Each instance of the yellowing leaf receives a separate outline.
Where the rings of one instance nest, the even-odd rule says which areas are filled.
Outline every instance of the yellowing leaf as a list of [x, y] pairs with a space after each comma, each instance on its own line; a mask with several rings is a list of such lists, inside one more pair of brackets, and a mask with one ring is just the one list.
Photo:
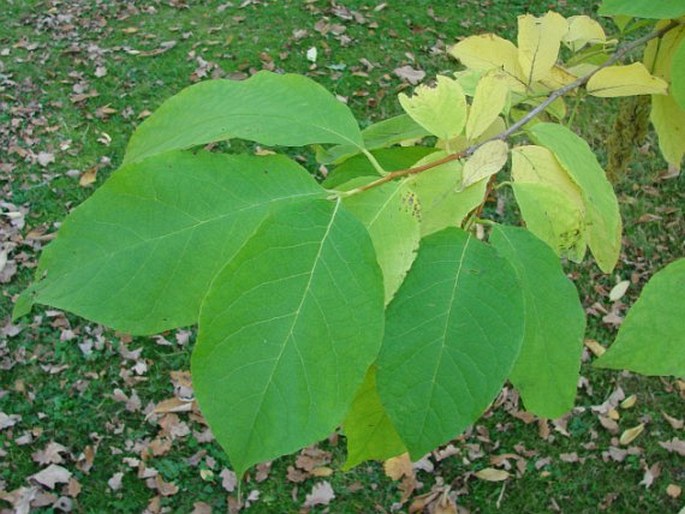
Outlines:
[[[659, 139], [659, 146], [666, 160], [676, 169], [680, 169], [681, 162], [685, 153], [685, 110], [680, 107], [672, 95], [667, 96], [652, 96], [652, 103], [651, 119]], [[671, 65], [674, 55], [682, 42], [685, 41], [685, 25], [668, 32], [663, 38], [650, 41], [645, 49], [644, 58], [645, 65], [652, 70], [653, 74], [667, 81], [671, 81]], [[656, 29], [662, 28], [669, 22], [665, 20], [658, 23]]]
[[409, 453], [405, 453], [403, 454], [386, 460], [383, 465], [385, 474], [393, 480], [399, 480], [406, 475], [408, 477], [413, 475], [413, 468]]
[[587, 90], [591, 95], [601, 97], [615, 97], [648, 94], [654, 94], [663, 95], [667, 94], [668, 84], [662, 79], [651, 75], [644, 64], [637, 62], [632, 64], [611, 66], [600, 70], [590, 78], [587, 84]]
[[515, 184], [514, 191], [525, 221], [532, 232], [555, 250], [559, 256], [566, 256], [572, 260], [579, 261], [583, 259], [586, 249], [585, 219], [586, 213], [580, 189], [572, 180], [550, 150], [541, 146], [529, 145], [512, 149], [512, 176]]
[[482, 480], [493, 482], [504, 481], [510, 476], [508, 472], [503, 470], [499, 470], [494, 468], [485, 468], [475, 473], [476, 477]]
[[636, 439], [644, 430], [644, 425], [642, 423], [634, 427], [626, 430], [621, 434], [619, 440], [620, 444], [625, 446], [628, 445]]
[[557, 13], [551, 11], [541, 17], [536, 17], [532, 15], [522, 15], [518, 17], [518, 59], [527, 84], [541, 80], [548, 77], [557, 60], [561, 40], [569, 28], [564, 17]]
[[568, 25], [568, 30], [561, 40], [575, 53], [588, 43], [596, 44], [606, 42], [606, 36], [604, 30], [598, 22], [586, 15], [572, 16], [567, 19]]
[[596, 356], [599, 357], [606, 352], [606, 348], [597, 341], [593, 339], [588, 339], [584, 341], [585, 346]]
[[518, 58], [518, 52], [515, 46], [509, 41], [492, 34], [484, 34], [468, 37], [447, 50], [451, 55], [459, 60], [468, 68], [484, 71], [492, 69], [500, 69], [507, 75], [509, 87], [514, 90], [525, 92], [525, 85], [524, 76]]
[[402, 107], [417, 123], [436, 136], [441, 139], [451, 139], [462, 133], [466, 120], [466, 102], [464, 92], [458, 81], [447, 77], [438, 75], [435, 87], [423, 85], [416, 88], [411, 98], [400, 92], [399, 100]]
[[499, 140], [495, 140], [486, 143], [478, 148], [465, 164], [463, 169], [461, 190], [484, 179], [488, 178], [496, 173], [506, 164], [508, 156], [508, 145], [503, 141]]
[[540, 83], [551, 90], [558, 89], [569, 84], [577, 79], [579, 76], [573, 73], [569, 70], [557, 65], [552, 67], [549, 75], [541, 80]]
[[477, 85], [466, 125], [466, 138], [472, 140], [482, 134], [498, 117], [504, 108], [507, 100], [509, 89], [507, 82], [507, 75], [498, 69], [485, 74], [479, 81]]

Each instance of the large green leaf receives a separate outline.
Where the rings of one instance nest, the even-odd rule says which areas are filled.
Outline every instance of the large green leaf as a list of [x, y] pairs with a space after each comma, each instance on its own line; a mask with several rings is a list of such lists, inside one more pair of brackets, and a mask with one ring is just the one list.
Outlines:
[[645, 375], [670, 375], [685, 377], [685, 326], [683, 322], [683, 307], [685, 303], [685, 257], [670, 264], [655, 274], [645, 286], [639, 298], [628, 312], [621, 326], [616, 339], [607, 352], [595, 361], [595, 366], [616, 369], [627, 369]]
[[[427, 170], [406, 180], [409, 186], [418, 196], [421, 207], [421, 232], [423, 237], [448, 227], [457, 227], [461, 225], [468, 214], [475, 208], [484, 201], [487, 185], [487, 179], [483, 179], [467, 187], [462, 190], [463, 174], [463, 164], [459, 161], [452, 161]], [[417, 166], [427, 164], [445, 157], [447, 153], [443, 151], [437, 151], [416, 162]]]
[[[322, 185], [329, 189], [333, 189], [358, 177], [367, 177], [375, 175], [378, 179], [379, 174], [365, 155], [356, 155], [346, 160], [341, 164], [335, 167], [328, 176]], [[410, 147], [398, 147], [376, 150], [371, 152], [381, 165], [385, 169], [389, 171], [404, 169], [410, 167], [427, 155], [433, 152], [433, 149], [419, 146], [412, 146]]]
[[363, 146], [362, 135], [355, 119], [348, 107], [334, 97], [330, 92], [307, 77], [294, 74], [279, 75], [266, 71], [261, 71], [245, 81], [217, 80], [206, 81], [189, 87], [167, 100], [135, 131], [128, 145], [124, 162], [129, 163], [160, 153], [233, 138], [245, 139], [268, 145], [300, 146], [317, 143], [348, 144], [359, 147]]
[[385, 338], [377, 363], [378, 368], [377, 383], [381, 401], [412, 457], [416, 459], [454, 437], [479, 417], [498, 393], [518, 356], [524, 333], [524, 315], [522, 294], [515, 270], [493, 248], [460, 229], [448, 228], [423, 239], [418, 256], [404, 283], [387, 309]]
[[587, 224], [588, 244], [601, 270], [608, 273], [612, 271], [618, 260], [620, 251], [622, 226], [617, 198], [611, 185], [592, 151], [586, 142], [566, 127], [555, 123], [539, 123], [529, 129], [530, 135], [536, 142], [552, 151], [561, 165], [581, 190], [587, 214]]
[[383, 332], [383, 283], [371, 241], [363, 226], [337, 201], [314, 200], [285, 206], [266, 219], [252, 237], [216, 277], [203, 304], [200, 316], [198, 340], [192, 356], [193, 384], [200, 407], [218, 441], [227, 452], [236, 472], [241, 475], [252, 464], [290, 453], [325, 437], [341, 423], [378, 352]]
[[574, 285], [564, 274], [558, 258], [548, 246], [526, 229], [498, 225], [493, 230], [490, 241], [500, 254], [507, 259], [516, 271], [523, 291], [526, 324], [521, 352], [509, 377], [521, 394], [526, 409], [541, 417], [556, 419], [573, 407], [577, 387], [585, 326], [585, 314]]
[[598, 11], [599, 15], [624, 15], [652, 19], [663, 19], [676, 18], [685, 15], [685, 3], [681, 0], [604, 0]]
[[[394, 145], [409, 140], [421, 139], [431, 134], [405, 113], [373, 124], [362, 130], [365, 149], [374, 150]], [[353, 145], [339, 145], [326, 149], [318, 148], [317, 153], [317, 160], [324, 164], [339, 163], [354, 155], [359, 154], [360, 148]]]
[[367, 460], [385, 460], [406, 452], [405, 447], [382, 405], [377, 391], [376, 380], [376, 370], [373, 366], [369, 371], [353, 402], [350, 410], [343, 424], [345, 435], [347, 439], [348, 456], [344, 466], [346, 470], [352, 468], [358, 464]]
[[[410, 190], [406, 182], [394, 181], [344, 199], [344, 204], [366, 227], [372, 239], [379, 264], [383, 272], [386, 304], [390, 301], [401, 284], [416, 255], [421, 237], [419, 220], [421, 215], [419, 201], [414, 192]], [[357, 179], [348, 184], [359, 185], [368, 182], [368, 179]]]
[[214, 276], [252, 233], [266, 215], [271, 205], [308, 197], [320, 197], [326, 194], [303, 168], [282, 156], [259, 157], [217, 155], [205, 153], [174, 152], [121, 168], [86, 201], [66, 218], [55, 241], [43, 251], [36, 276], [38, 281], [26, 292], [15, 313], [24, 315], [32, 303], [40, 303], [66, 310], [125, 332], [147, 334], [196, 323], [201, 302]]

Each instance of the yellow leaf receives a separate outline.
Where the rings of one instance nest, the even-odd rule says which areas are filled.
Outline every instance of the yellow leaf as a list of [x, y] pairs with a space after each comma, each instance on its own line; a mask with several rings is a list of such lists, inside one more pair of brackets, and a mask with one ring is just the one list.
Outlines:
[[598, 22], [586, 15], [572, 16], [567, 19], [568, 25], [568, 30], [561, 40], [575, 53], [588, 43], [594, 44], [606, 42], [606, 36], [604, 30]]
[[485, 468], [475, 473], [476, 477], [482, 480], [494, 482], [503, 481], [507, 479], [510, 476], [509, 473], [503, 470], [499, 470], [494, 468]]
[[666, 489], [666, 492], [668, 496], [674, 499], [676, 499], [680, 496], [682, 492], [682, 488], [676, 484], [669, 484]]
[[623, 409], [627, 409], [632, 408], [635, 404], [637, 400], [637, 396], [634, 394], [632, 395], [631, 395], [625, 399], [620, 403], [620, 407]]
[[503, 141], [499, 140], [495, 140], [486, 143], [479, 147], [469, 159], [464, 166], [463, 171], [461, 188], [462, 190], [473, 184], [491, 176], [498, 172], [506, 163], [508, 158], [508, 145]]
[[93, 166], [84, 171], [79, 180], [79, 185], [82, 187], [87, 187], [91, 185], [96, 181], [97, 177], [98, 168], [97, 166]]
[[385, 474], [393, 480], [399, 480], [406, 475], [408, 477], [413, 475], [413, 467], [408, 452], [395, 457], [393, 457], [385, 461], [383, 465]]
[[416, 88], [412, 97], [400, 93], [399, 100], [402, 107], [415, 121], [440, 139], [450, 139], [459, 135], [463, 130], [466, 120], [466, 100], [463, 90], [458, 81], [447, 77], [438, 75], [435, 87], [423, 85]]
[[[676, 169], [680, 169], [682, 159], [685, 154], [685, 111], [680, 107], [672, 96], [652, 96], [652, 104], [651, 119], [658, 136], [660, 149], [668, 163]], [[663, 38], [650, 41], [645, 49], [644, 60], [646, 67], [652, 70], [653, 74], [665, 80], [670, 82], [671, 70], [671, 63], [673, 55], [680, 44], [685, 38], [685, 25], [668, 32]], [[656, 29], [661, 28], [667, 24], [668, 19], [658, 23]]]
[[619, 441], [621, 445], [628, 445], [636, 439], [644, 430], [644, 425], [642, 423], [634, 427], [626, 430], [620, 435]]
[[541, 80], [549, 76], [553, 67], [556, 63], [562, 38], [568, 30], [567, 20], [559, 14], [551, 11], [539, 18], [532, 15], [522, 15], [518, 17], [518, 58], [527, 84]]
[[468, 37], [450, 48], [448, 52], [463, 63], [468, 68], [484, 71], [495, 69], [501, 69], [507, 76], [510, 89], [525, 92], [525, 85], [524, 76], [518, 58], [518, 52], [514, 44], [493, 34], [483, 34]]
[[628, 289], [630, 285], [630, 281], [626, 280], [621, 281], [612, 288], [609, 294], [609, 301], [615, 302], [619, 300], [624, 296]]
[[551, 90], [555, 90], [567, 85], [576, 80], [579, 76], [558, 65], [556, 65], [551, 68], [550, 75], [540, 81], [544, 86]]
[[466, 125], [466, 138], [472, 140], [481, 135], [498, 117], [506, 105], [509, 91], [506, 74], [500, 70], [494, 70], [485, 74], [479, 81], [477, 85]]
[[594, 96], [603, 97], [615, 97], [648, 94], [667, 95], [668, 84], [661, 78], [651, 75], [644, 64], [638, 62], [628, 65], [611, 66], [600, 70], [590, 78], [586, 86], [588, 93]]

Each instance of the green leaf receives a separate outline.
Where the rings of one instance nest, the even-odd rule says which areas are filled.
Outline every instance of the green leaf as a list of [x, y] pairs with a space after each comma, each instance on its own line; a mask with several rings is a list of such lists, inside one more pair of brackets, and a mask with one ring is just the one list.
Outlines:
[[302, 167], [282, 156], [259, 157], [218, 155], [205, 153], [174, 152], [118, 169], [104, 185], [65, 219], [56, 239], [43, 251], [36, 275], [36, 283], [25, 293], [32, 303], [41, 303], [65, 310], [125, 332], [136, 334], [150, 334], [196, 322], [202, 300], [214, 276], [252, 233], [266, 215], [271, 205], [308, 197], [317, 198], [327, 194]]
[[685, 377], [685, 330], [683, 324], [683, 305], [685, 305], [685, 258], [673, 262], [655, 274], [644, 287], [640, 297], [628, 312], [621, 326], [615, 341], [610, 347], [594, 364], [598, 367], [617, 369], [625, 369], [645, 375], [672, 375], [678, 377]]
[[671, 95], [679, 106], [681, 110], [685, 111], [685, 37], [680, 42], [677, 49], [673, 55], [671, 63]]
[[[401, 284], [415, 258], [420, 239], [420, 205], [416, 195], [405, 182], [394, 181], [342, 200], [344, 204], [366, 227], [372, 239], [378, 262], [383, 272], [386, 304], [390, 301]], [[368, 180], [355, 180], [355, 187], [369, 181]]]
[[370, 239], [362, 225], [338, 202], [314, 200], [285, 206], [266, 219], [252, 237], [215, 278], [201, 309], [198, 339], [192, 357], [193, 386], [201, 409], [218, 441], [226, 451], [236, 472], [241, 475], [253, 464], [289, 453], [326, 437], [342, 422], [371, 364], [377, 356], [383, 333], [383, 284]]
[[356, 121], [348, 107], [334, 97], [330, 92], [307, 77], [294, 74], [279, 75], [266, 71], [261, 71], [245, 81], [217, 80], [205, 81], [189, 87], [167, 100], [136, 129], [128, 145], [124, 162], [131, 163], [160, 153], [233, 138], [247, 139], [266, 145], [299, 146], [317, 143], [348, 144], [359, 147], [363, 146], [362, 136]]
[[386, 310], [386, 331], [378, 361], [377, 387], [382, 403], [414, 460], [457, 435], [480, 416], [500, 390], [519, 353], [524, 331], [524, 316], [522, 294], [514, 269], [493, 248], [460, 229], [449, 228], [423, 239], [417, 258], [404, 283]]
[[597, 13], [604, 16], [619, 15], [625, 15], [643, 18], [656, 19], [665, 19], [676, 18], [685, 15], [685, 5], [682, 0], [660, 0], [656, 2], [653, 0], [604, 0]]
[[[451, 226], [460, 226], [468, 214], [484, 200], [487, 184], [487, 179], [482, 180], [462, 190], [462, 179], [463, 165], [458, 161], [452, 161], [445, 164], [440, 165], [407, 179], [408, 186], [417, 194], [421, 208], [421, 231], [422, 237]], [[448, 153], [439, 150], [427, 156], [415, 165], [423, 165], [444, 158]]]
[[[367, 150], [375, 150], [411, 140], [421, 139], [431, 134], [407, 114], [403, 114], [373, 124], [362, 131], [364, 146]], [[361, 152], [358, 147], [351, 145], [340, 145], [325, 149], [318, 148], [317, 160], [324, 164], [339, 163]]]
[[558, 258], [548, 246], [526, 229], [498, 225], [493, 230], [490, 241], [497, 250], [515, 269], [523, 292], [525, 313], [525, 331], [521, 352], [509, 377], [520, 392], [527, 410], [541, 417], [556, 419], [573, 407], [579, 374], [585, 328], [585, 314], [574, 285], [564, 274]]
[[348, 470], [362, 462], [369, 460], [386, 460], [392, 457], [405, 453], [406, 449], [380, 401], [377, 390], [376, 381], [376, 370], [373, 366], [369, 371], [353, 402], [350, 410], [343, 424], [344, 431], [347, 441], [348, 456], [342, 470]]
[[442, 75], [437, 75], [435, 87], [420, 85], [415, 90], [413, 96], [409, 97], [402, 92], [398, 96], [400, 103], [405, 112], [419, 124], [432, 134], [443, 140], [448, 140], [460, 135], [465, 126], [467, 114], [467, 106], [464, 92], [458, 81]]
[[[322, 185], [328, 189], [334, 189], [351, 180], [358, 177], [379, 176], [377, 172], [369, 160], [363, 155], [357, 155], [346, 160], [331, 171]], [[410, 147], [399, 147], [377, 150], [371, 152], [381, 165], [385, 169], [389, 171], [403, 169], [410, 167], [427, 155], [433, 152], [433, 149], [419, 146], [412, 146]]]
[[622, 224], [617, 199], [613, 189], [590, 147], [584, 140], [562, 125], [551, 123], [538, 123], [528, 131], [536, 142], [552, 151], [561, 165], [581, 190], [587, 214], [588, 244], [601, 270], [607, 273], [611, 272], [616, 264], [620, 253]]

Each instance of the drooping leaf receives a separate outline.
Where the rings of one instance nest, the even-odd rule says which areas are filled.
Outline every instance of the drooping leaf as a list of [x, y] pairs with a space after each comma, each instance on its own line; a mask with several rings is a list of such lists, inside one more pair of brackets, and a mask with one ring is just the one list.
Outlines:
[[[403, 114], [373, 124], [361, 131], [364, 141], [364, 147], [368, 150], [375, 150], [412, 140], [420, 139], [430, 135], [429, 131], [417, 123], [408, 114]], [[317, 149], [317, 160], [323, 164], [340, 163], [360, 152], [360, 148], [353, 145], [339, 145], [326, 149]]]
[[671, 65], [671, 95], [683, 111], [685, 111], [685, 38], [681, 39], [677, 49], [673, 55]]
[[189, 87], [167, 100], [148, 118], [140, 125], [131, 138], [124, 159], [124, 163], [132, 163], [160, 153], [233, 138], [245, 139], [268, 145], [299, 146], [318, 143], [345, 144], [361, 147], [363, 143], [361, 132], [349, 108], [324, 88], [309, 78], [294, 74], [280, 75], [262, 70], [245, 81], [219, 80], [205, 81]]
[[512, 177], [514, 181], [513, 189], [524, 220], [529, 230], [539, 238], [546, 242], [558, 255], [567, 257], [576, 263], [582, 261], [586, 251], [585, 207], [580, 189], [571, 179], [550, 150], [540, 146], [527, 145], [514, 148], [512, 152]]
[[489, 178], [501, 170], [506, 163], [508, 158], [508, 146], [506, 142], [499, 140], [494, 140], [486, 143], [479, 147], [474, 153], [466, 162], [463, 168], [461, 188], [466, 188], [478, 182]]
[[525, 331], [521, 352], [509, 377], [520, 392], [526, 409], [541, 417], [556, 419], [573, 407], [578, 380], [585, 328], [585, 314], [574, 286], [565, 275], [557, 257], [548, 246], [525, 229], [498, 225], [493, 230], [490, 241], [497, 250], [515, 269], [523, 292], [525, 313]]
[[568, 24], [564, 17], [557, 13], [550, 11], [540, 18], [527, 14], [518, 16], [518, 59], [527, 84], [539, 81], [549, 76], [557, 60], [561, 41], [568, 29]]
[[400, 104], [407, 114], [413, 118], [417, 123], [434, 135], [441, 139], [450, 139], [460, 135], [464, 128], [467, 114], [465, 95], [458, 81], [442, 75], [437, 75], [435, 87], [423, 85], [417, 87], [411, 97], [401, 92], [398, 96]]
[[577, 52], [587, 44], [605, 43], [606, 39], [606, 35], [601, 25], [595, 20], [585, 15], [578, 15], [567, 18], [568, 30], [561, 39], [573, 52]]
[[325, 193], [305, 170], [289, 159], [279, 156], [262, 157], [218, 155], [206, 153], [173, 152], [121, 168], [85, 202], [74, 210], [65, 220], [56, 239], [43, 251], [36, 275], [36, 283], [27, 290], [24, 309], [32, 303], [39, 303], [66, 310], [122, 331], [135, 334], [149, 334], [196, 323], [201, 303], [214, 276], [252, 234], [272, 205], [308, 197], [323, 197]]
[[[366, 227], [373, 242], [378, 262], [383, 272], [386, 304], [390, 301], [401, 284], [416, 255], [421, 235], [420, 230], [421, 209], [417, 195], [411, 190], [406, 182], [394, 181], [353, 196], [345, 198], [343, 203]], [[359, 179], [345, 185], [342, 189], [348, 189], [347, 185], [355, 187], [369, 181]]]
[[580, 189], [587, 214], [587, 230], [588, 244], [601, 270], [607, 273], [611, 271], [617, 263], [620, 251], [622, 226], [617, 199], [613, 189], [594, 154], [585, 141], [563, 125], [552, 123], [540, 123], [530, 128], [529, 133], [534, 141], [552, 151], [561, 165]]
[[448, 52], [468, 68], [479, 71], [487, 71], [493, 69], [500, 69], [507, 75], [509, 88], [516, 91], [525, 92], [526, 86], [525, 78], [518, 59], [518, 51], [515, 45], [509, 41], [493, 34], [482, 34], [468, 37], [451, 47]]
[[376, 370], [373, 366], [369, 371], [353, 402], [352, 406], [343, 423], [344, 432], [347, 439], [347, 447], [348, 455], [343, 469], [348, 470], [362, 462], [369, 460], [385, 460], [407, 452], [405, 447], [382, 405], [377, 391], [376, 378]]
[[603, 0], [598, 12], [601, 15], [609, 16], [612, 15], [625, 15], [642, 18], [655, 19], [664, 19], [675, 18], [685, 15], [685, 6], [681, 0], [660, 0], [656, 2], [652, 0]]
[[587, 84], [587, 90], [591, 95], [601, 97], [616, 97], [648, 94], [663, 95], [667, 94], [668, 83], [658, 77], [651, 75], [642, 63], [636, 62], [629, 65], [617, 65], [601, 69], [591, 77]]
[[486, 131], [497, 118], [505, 107], [509, 93], [509, 88], [507, 84], [507, 77], [505, 73], [499, 70], [494, 70], [487, 73], [479, 80], [468, 116], [465, 133], [467, 139], [472, 140], [476, 138]]
[[[421, 233], [422, 237], [451, 226], [455, 227], [460, 226], [468, 214], [484, 200], [488, 180], [483, 180], [461, 190], [463, 166], [460, 161], [451, 161], [411, 177], [407, 181], [410, 188], [417, 194], [421, 208]], [[417, 166], [436, 161], [446, 156], [446, 152], [439, 151], [433, 153], [416, 163]]]
[[198, 338], [192, 357], [193, 386], [201, 409], [218, 441], [226, 451], [236, 472], [240, 475], [252, 464], [292, 452], [325, 437], [340, 424], [378, 351], [383, 334], [383, 284], [371, 242], [363, 226], [337, 201], [316, 200], [283, 206], [265, 220], [214, 280], [201, 309]]
[[[360, 177], [379, 176], [378, 172], [364, 155], [356, 155], [346, 160], [332, 170], [322, 184], [326, 189], [334, 189], [347, 182], [355, 178]], [[434, 151], [433, 149], [420, 146], [411, 146], [409, 147], [398, 147], [376, 150], [371, 152], [381, 165], [385, 169], [389, 171], [404, 169], [410, 167], [423, 158]]]
[[[685, 153], [685, 110], [676, 101], [672, 93], [667, 96], [652, 96], [652, 109], [650, 117], [659, 138], [659, 147], [666, 160], [675, 168], [680, 169], [682, 160]], [[678, 49], [685, 40], [685, 26], [680, 26], [666, 33], [663, 37], [649, 42], [645, 49], [644, 56], [645, 65], [652, 70], [653, 74], [669, 82], [672, 80], [671, 73], [673, 60]], [[666, 25], [667, 21], [657, 23], [657, 29], [662, 28]]]
[[377, 386], [381, 401], [412, 457], [416, 459], [457, 435], [480, 416], [499, 391], [519, 353], [524, 327], [522, 294], [513, 267], [492, 248], [461, 229], [449, 228], [423, 239], [417, 258], [404, 283], [387, 309], [385, 338], [378, 360]]
[[615, 341], [609, 348], [594, 364], [599, 367], [615, 369], [625, 369], [646, 375], [662, 375], [685, 376], [685, 330], [683, 326], [683, 305], [685, 305], [685, 259], [682, 258], [673, 262], [655, 274], [644, 287], [640, 296], [628, 312], [620, 328]]

